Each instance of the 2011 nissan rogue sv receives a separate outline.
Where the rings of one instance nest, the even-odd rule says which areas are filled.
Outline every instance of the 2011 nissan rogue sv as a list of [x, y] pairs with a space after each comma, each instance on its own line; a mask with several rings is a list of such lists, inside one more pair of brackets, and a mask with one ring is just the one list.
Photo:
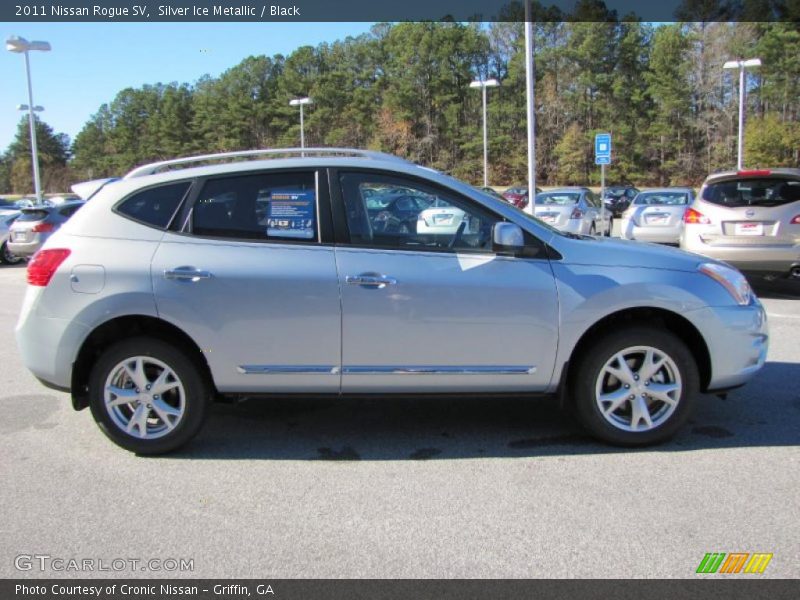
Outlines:
[[[561, 233], [513, 207], [445, 175], [389, 155], [349, 148], [251, 151], [178, 159], [139, 167], [121, 179], [88, 182], [72, 188], [88, 201], [28, 264], [28, 289], [15, 334], [26, 365], [45, 385], [70, 392], [75, 409], [88, 407], [109, 439], [138, 454], [164, 453], [183, 445], [199, 431], [211, 400], [221, 396], [313, 393], [330, 395], [477, 393], [560, 394], [589, 432], [608, 443], [632, 446], [664, 441], [683, 425], [697, 392], [718, 392], [744, 384], [764, 365], [768, 343], [766, 315], [741, 273], [723, 263], [670, 248]], [[367, 209], [367, 201], [400, 191], [411, 198], [420, 216], [404, 229], [381, 227], [382, 212]], [[428, 207], [453, 207], [451, 211], [426, 211], [435, 222], [414, 227]], [[459, 215], [458, 226], [445, 226], [454, 213]]]

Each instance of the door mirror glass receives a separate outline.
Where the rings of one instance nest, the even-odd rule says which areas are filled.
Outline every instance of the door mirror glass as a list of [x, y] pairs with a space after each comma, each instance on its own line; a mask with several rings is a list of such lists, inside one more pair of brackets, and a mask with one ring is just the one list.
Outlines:
[[520, 227], [514, 223], [502, 222], [497, 222], [493, 228], [493, 249], [497, 252], [515, 253], [521, 250], [524, 246], [524, 238], [523, 233]]

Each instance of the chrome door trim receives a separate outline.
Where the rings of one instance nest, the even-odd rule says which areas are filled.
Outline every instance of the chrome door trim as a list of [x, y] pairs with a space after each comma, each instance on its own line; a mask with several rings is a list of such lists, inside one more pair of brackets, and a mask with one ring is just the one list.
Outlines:
[[533, 374], [537, 371], [535, 366], [429, 366], [394, 366], [372, 365], [359, 365], [355, 366], [344, 366], [341, 373], [350, 375], [383, 374], [416, 375], [422, 374], [449, 375], [522, 375]]
[[298, 374], [339, 374], [340, 368], [335, 366], [315, 365], [241, 365], [236, 368], [238, 373], [248, 375]]

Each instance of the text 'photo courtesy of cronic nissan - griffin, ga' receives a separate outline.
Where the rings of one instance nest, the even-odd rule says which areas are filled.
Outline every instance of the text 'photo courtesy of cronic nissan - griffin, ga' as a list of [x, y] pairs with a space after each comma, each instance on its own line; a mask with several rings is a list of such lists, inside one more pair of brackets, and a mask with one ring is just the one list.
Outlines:
[[[439, 395], [531, 396], [556, 395], [590, 434], [613, 445], [638, 446], [666, 441], [685, 423], [700, 393], [721, 393], [745, 384], [763, 367], [769, 345], [766, 314], [742, 273], [722, 261], [669, 247], [605, 237], [610, 223], [599, 218], [569, 232], [547, 225], [576, 212], [594, 215], [602, 201], [582, 187], [542, 193], [541, 220], [492, 195], [438, 172], [391, 155], [358, 149], [310, 148], [247, 151], [178, 159], [139, 166], [120, 179], [98, 180], [72, 186], [86, 203], [46, 241], [28, 264], [28, 288], [15, 333], [25, 365], [46, 386], [70, 392], [75, 410], [88, 407], [102, 431], [117, 445], [140, 454], [163, 454], [183, 445], [199, 432], [214, 399], [301, 394], [340, 396]], [[735, 211], [725, 178], [712, 182], [689, 209], [710, 219], [684, 231], [682, 244], [722, 244], [729, 231], [715, 229], [716, 212]], [[673, 204], [686, 208], [692, 195], [656, 192], [632, 203], [625, 219], [632, 232], [657, 217], [670, 225]], [[751, 241], [745, 226], [731, 239]], [[760, 216], [776, 208], [761, 201]]]

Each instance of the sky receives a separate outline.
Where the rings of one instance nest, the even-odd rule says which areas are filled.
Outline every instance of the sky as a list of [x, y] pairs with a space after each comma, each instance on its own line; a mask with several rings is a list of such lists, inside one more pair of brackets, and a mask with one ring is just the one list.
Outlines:
[[[30, 52], [34, 104], [46, 108], [39, 116], [58, 133], [66, 133], [72, 140], [103, 103], [111, 102], [117, 93], [125, 88], [158, 83], [193, 83], [205, 74], [216, 76], [252, 55], [289, 54], [300, 46], [331, 42], [370, 31], [371, 23], [299, 23], [0, 23], [3, 41], [13, 34], [30, 40], [50, 41], [52, 52]], [[24, 59], [22, 55], [4, 51], [0, 56], [0, 152], [4, 152], [14, 138], [22, 113], [15, 107], [28, 103]]]

